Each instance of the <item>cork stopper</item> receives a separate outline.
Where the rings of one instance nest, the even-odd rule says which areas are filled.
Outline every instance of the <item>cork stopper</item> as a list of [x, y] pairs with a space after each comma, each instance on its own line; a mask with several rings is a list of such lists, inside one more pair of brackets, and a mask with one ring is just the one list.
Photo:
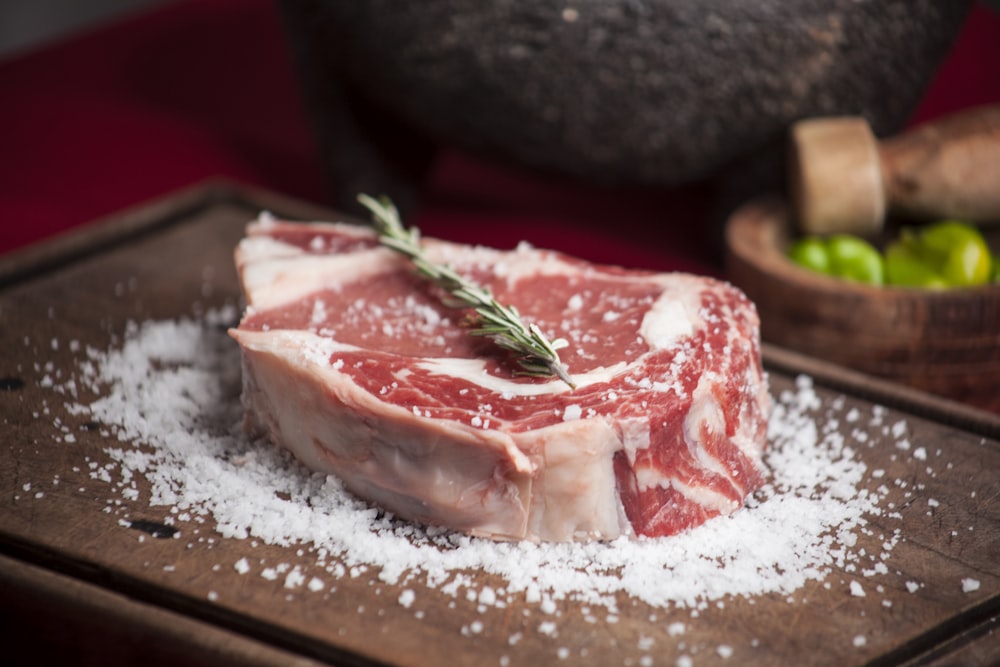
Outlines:
[[792, 125], [789, 150], [789, 188], [796, 221], [802, 233], [824, 235], [836, 233], [848, 233], [870, 237], [881, 230], [886, 212], [886, 201], [881, 172], [878, 143], [866, 121], [859, 117], [836, 117], [804, 120]]

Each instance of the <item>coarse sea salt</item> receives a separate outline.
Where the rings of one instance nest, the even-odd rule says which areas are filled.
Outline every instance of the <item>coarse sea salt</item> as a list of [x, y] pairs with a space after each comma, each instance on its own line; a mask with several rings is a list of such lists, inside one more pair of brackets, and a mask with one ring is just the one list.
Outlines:
[[[318, 566], [333, 579], [370, 573], [382, 582], [403, 587], [398, 603], [409, 608], [417, 585], [457, 598], [467, 593], [483, 607], [500, 607], [515, 599], [552, 613], [557, 600], [571, 600], [605, 607], [613, 619], [621, 593], [655, 607], [701, 609], [728, 596], [787, 595], [811, 581], [823, 580], [834, 568], [871, 569], [872, 559], [887, 558], [894, 542], [889, 539], [876, 556], [855, 545], [869, 515], [882, 514], [879, 504], [888, 489], [870, 491], [862, 485], [867, 469], [842, 436], [824, 426], [823, 405], [807, 376], [798, 377], [794, 388], [777, 395], [768, 433], [770, 444], [765, 460], [771, 475], [769, 483], [749, 499], [746, 508], [676, 536], [565, 544], [496, 542], [400, 521], [348, 494], [336, 478], [307, 470], [282, 449], [248, 437], [241, 431], [240, 352], [223, 329], [236, 318], [235, 307], [207, 312], [200, 320], [152, 321], [130, 326], [122, 346], [108, 351], [89, 350], [74, 379], [100, 396], [89, 403], [68, 406], [109, 428], [118, 442], [106, 450], [121, 477], [143, 476], [148, 483], [147, 505], [181, 509], [198, 520], [213, 520], [215, 530], [225, 538], [309, 548], [324, 555]], [[306, 571], [286, 565], [262, 568], [258, 575], [274, 581], [283, 573], [285, 586], [296, 588], [307, 582]], [[504, 580], [503, 590], [477, 583], [471, 572], [489, 573]], [[250, 570], [250, 561], [241, 558], [233, 567], [243, 575]], [[308, 590], [323, 590], [322, 579], [312, 577]], [[903, 438], [906, 426], [896, 423], [893, 432]], [[683, 633], [683, 625], [673, 624], [670, 635]], [[880, 423], [881, 416], [873, 411], [871, 424]], [[852, 582], [850, 592], [864, 591]]]

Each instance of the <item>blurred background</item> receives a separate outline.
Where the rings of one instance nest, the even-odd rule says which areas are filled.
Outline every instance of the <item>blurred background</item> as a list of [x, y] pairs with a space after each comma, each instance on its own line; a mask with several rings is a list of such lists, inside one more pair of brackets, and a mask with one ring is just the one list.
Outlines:
[[0, 4], [0, 58], [20, 53], [72, 32], [151, 6], [163, 3], [167, 0], [8, 0]]

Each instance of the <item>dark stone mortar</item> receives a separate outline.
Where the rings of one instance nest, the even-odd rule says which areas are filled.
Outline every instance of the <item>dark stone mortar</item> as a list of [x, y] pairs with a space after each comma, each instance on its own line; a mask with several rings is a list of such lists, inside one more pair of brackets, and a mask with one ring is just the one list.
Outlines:
[[735, 199], [781, 180], [780, 148], [790, 123], [802, 117], [838, 114], [864, 114], [880, 136], [897, 130], [908, 117], [958, 32], [971, 2], [957, 0], [760, 0], [426, 0], [279, 0], [336, 204], [349, 208], [357, 191], [388, 192], [405, 208], [412, 203], [421, 174], [436, 146], [452, 146], [492, 160], [529, 167], [595, 184], [662, 187], [718, 178]]

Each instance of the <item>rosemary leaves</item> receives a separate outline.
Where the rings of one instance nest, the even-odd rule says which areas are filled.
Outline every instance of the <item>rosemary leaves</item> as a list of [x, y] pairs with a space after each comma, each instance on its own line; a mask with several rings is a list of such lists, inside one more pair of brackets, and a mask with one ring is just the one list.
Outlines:
[[419, 273], [450, 294], [456, 302], [446, 304], [474, 309], [479, 324], [468, 332], [472, 335], [488, 337], [498, 346], [514, 353], [522, 375], [541, 377], [556, 376], [572, 388], [576, 386], [559, 357], [558, 350], [567, 346], [568, 342], [561, 338], [549, 341], [535, 324], [524, 322], [515, 306], [500, 304], [488, 289], [471, 282], [461, 276], [451, 266], [436, 264], [428, 260], [420, 244], [420, 233], [416, 227], [405, 228], [393, 203], [386, 196], [377, 199], [362, 193], [357, 200], [372, 213], [374, 225], [381, 244], [408, 257]]

